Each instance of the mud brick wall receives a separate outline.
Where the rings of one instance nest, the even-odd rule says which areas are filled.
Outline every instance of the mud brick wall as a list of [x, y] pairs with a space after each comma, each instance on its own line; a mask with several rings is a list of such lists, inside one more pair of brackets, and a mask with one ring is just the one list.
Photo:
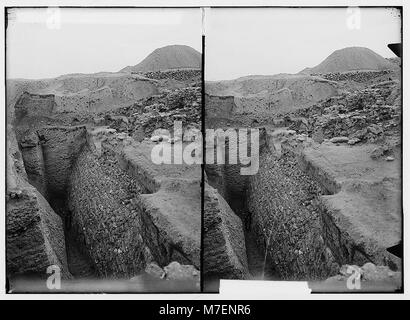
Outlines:
[[25, 91], [20, 97], [17, 102], [15, 106], [15, 116], [17, 121], [20, 121], [24, 117], [31, 117], [46, 116], [51, 115], [56, 108], [55, 98], [54, 95], [43, 95], [31, 94]]
[[327, 248], [322, 237], [321, 213], [316, 201], [318, 196], [321, 192], [321, 187], [300, 169], [294, 156], [286, 153], [281, 158], [277, 158], [268, 152], [264, 152], [260, 158], [260, 168], [258, 174], [250, 178], [250, 183], [247, 195], [248, 199], [248, 205], [251, 216], [251, 227], [258, 237], [260, 246], [266, 250], [269, 257], [275, 265], [276, 271], [283, 279], [295, 280], [302, 279], [323, 279], [338, 272], [338, 265], [332, 254], [331, 250]]
[[237, 108], [235, 104], [233, 96], [213, 96], [205, 93], [206, 116], [206, 118], [224, 118], [229, 119], [233, 114]]
[[82, 126], [80, 127], [45, 127], [39, 131], [39, 135], [43, 139], [42, 148], [46, 174], [48, 195], [51, 196], [65, 196], [68, 180], [71, 173], [71, 169], [79, 153], [86, 142], [86, 128]]
[[94, 262], [97, 270], [101, 276], [112, 277], [131, 277], [145, 268], [146, 260], [151, 259], [149, 250], [144, 244], [141, 235], [141, 216], [133, 199], [140, 193], [141, 189], [137, 181], [125, 173], [120, 167], [114, 154], [105, 149], [100, 156], [92, 152], [87, 145], [82, 151], [73, 169], [68, 196], [68, 203], [71, 214], [71, 223], [80, 241], [85, 244], [88, 253]]
[[90, 109], [91, 99], [89, 94], [78, 94], [76, 95], [56, 96], [56, 101], [57, 107], [59, 112], [69, 111], [76, 112], [86, 112], [90, 111]]
[[44, 127], [34, 132], [29, 130], [27, 135], [21, 134], [19, 144], [27, 174], [30, 182], [38, 189], [43, 196], [50, 200], [50, 197], [57, 196], [61, 197], [65, 194], [67, 183], [73, 163], [86, 141], [86, 131], [85, 127]]

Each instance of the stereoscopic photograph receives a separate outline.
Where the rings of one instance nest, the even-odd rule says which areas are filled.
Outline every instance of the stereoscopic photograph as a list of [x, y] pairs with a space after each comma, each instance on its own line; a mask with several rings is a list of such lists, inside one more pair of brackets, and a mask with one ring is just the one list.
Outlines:
[[7, 7], [5, 11], [6, 157], [6, 293], [219, 293], [224, 279], [239, 283], [306, 283], [310, 293], [403, 293], [402, 96], [402, 7], [185, 7]]
[[191, 148], [201, 127], [201, 9], [85, 8], [8, 8], [7, 13], [7, 222], [7, 274], [10, 292], [196, 292], [200, 289], [201, 164], [181, 162], [185, 146]]
[[204, 223], [204, 272], [205, 290], [217, 291], [220, 279], [309, 281], [311, 289], [322, 292], [351, 292], [355, 290], [389, 292], [400, 290], [402, 278], [401, 133], [401, 10], [394, 8], [210, 8], [206, 21], [205, 74], [205, 124], [211, 152], [206, 154], [213, 162], [206, 161], [205, 170], [206, 175]]

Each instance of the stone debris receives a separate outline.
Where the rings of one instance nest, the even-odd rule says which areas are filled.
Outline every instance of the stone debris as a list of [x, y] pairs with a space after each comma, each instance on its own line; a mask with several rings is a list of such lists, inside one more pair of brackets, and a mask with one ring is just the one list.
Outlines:
[[311, 75], [318, 76], [319, 76], [325, 79], [333, 81], [351, 81], [360, 82], [358, 83], [366, 82], [372, 79], [382, 76], [388, 75], [392, 73], [394, 71], [390, 70], [383, 70], [379, 71], [358, 71], [342, 72], [344, 73], [339, 72], [320, 74], [313, 74]]
[[353, 275], [357, 273], [357, 278], [360, 278], [361, 281], [376, 282], [387, 281], [391, 281], [399, 283], [401, 282], [401, 272], [395, 271], [390, 270], [388, 266], [377, 266], [370, 262], [368, 262], [360, 267], [356, 265], [342, 265], [339, 270], [339, 274], [331, 277], [325, 281], [334, 281], [332, 280], [341, 281], [346, 281]]
[[171, 280], [199, 280], [199, 272], [194, 266], [190, 265], [182, 265], [175, 261], [173, 262], [172, 262], [168, 265], [164, 267], [165, 277], [166, 279]]
[[153, 142], [161, 142], [163, 138], [162, 137], [162, 136], [155, 135], [153, 136], [149, 139]]
[[358, 139], [362, 142], [374, 142], [381, 141], [387, 137], [395, 136], [399, 135], [401, 118], [401, 104], [400, 83], [393, 81], [386, 81], [374, 85], [351, 93], [349, 92], [331, 98], [307, 108], [288, 114], [284, 117], [290, 129], [296, 130], [299, 133], [305, 133], [312, 136], [314, 132], [321, 131], [326, 139], [331, 139], [337, 137], [346, 137], [352, 139]]
[[349, 142], [349, 138], [347, 137], [333, 137], [335, 138], [331, 138], [330, 141], [330, 142], [335, 143], [345, 143]]
[[143, 73], [143, 76], [147, 77], [147, 78], [159, 80], [162, 79], [171, 79], [181, 81], [187, 81], [189, 80], [196, 83], [196, 82], [200, 82], [201, 78], [201, 70], [199, 69], [177, 69], [175, 70], [165, 70], [149, 72]]
[[154, 262], [152, 262], [148, 264], [147, 265], [145, 268], [145, 272], [150, 275], [156, 278], [163, 279], [166, 275], [165, 271], [156, 263]]
[[353, 139], [349, 139], [348, 142], [349, 145], [353, 145], [361, 141], [360, 140], [359, 138], [351, 138]]
[[[200, 87], [186, 87], [181, 89], [167, 90], [158, 95], [148, 98], [140, 100], [132, 105], [109, 112], [109, 115], [105, 115], [105, 121], [110, 127], [115, 129], [120, 132], [128, 132], [129, 136], [137, 135], [152, 136], [157, 129], [173, 131], [174, 121], [181, 121], [184, 128], [190, 126], [199, 129], [201, 117], [201, 94]], [[128, 121], [123, 121], [125, 117]]]

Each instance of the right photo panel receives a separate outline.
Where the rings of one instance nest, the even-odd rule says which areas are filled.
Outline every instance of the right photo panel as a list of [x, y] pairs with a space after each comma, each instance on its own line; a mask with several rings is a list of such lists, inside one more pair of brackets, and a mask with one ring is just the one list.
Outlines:
[[218, 292], [222, 279], [290, 281], [308, 281], [313, 292], [396, 292], [402, 290], [402, 81], [401, 59], [402, 45], [402, 18], [400, 9], [389, 7], [371, 7], [321, 8], [212, 8], [205, 12], [205, 164], [203, 238], [203, 289], [208, 292]]

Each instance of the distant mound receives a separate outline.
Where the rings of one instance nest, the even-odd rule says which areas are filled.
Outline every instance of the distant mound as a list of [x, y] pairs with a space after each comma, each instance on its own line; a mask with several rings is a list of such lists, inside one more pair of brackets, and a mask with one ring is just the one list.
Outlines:
[[141, 62], [134, 66], [128, 66], [120, 70], [120, 72], [146, 72], [164, 70], [170, 69], [187, 68], [201, 68], [201, 54], [197, 51], [189, 46], [183, 45], [170, 45], [155, 50], [150, 54]]
[[379, 70], [396, 69], [397, 65], [386, 59], [368, 48], [362, 47], [350, 47], [341, 49], [334, 52], [318, 65], [312, 68], [306, 68], [299, 73], [305, 74], [326, 73], [339, 72], [344, 72], [358, 70]]

